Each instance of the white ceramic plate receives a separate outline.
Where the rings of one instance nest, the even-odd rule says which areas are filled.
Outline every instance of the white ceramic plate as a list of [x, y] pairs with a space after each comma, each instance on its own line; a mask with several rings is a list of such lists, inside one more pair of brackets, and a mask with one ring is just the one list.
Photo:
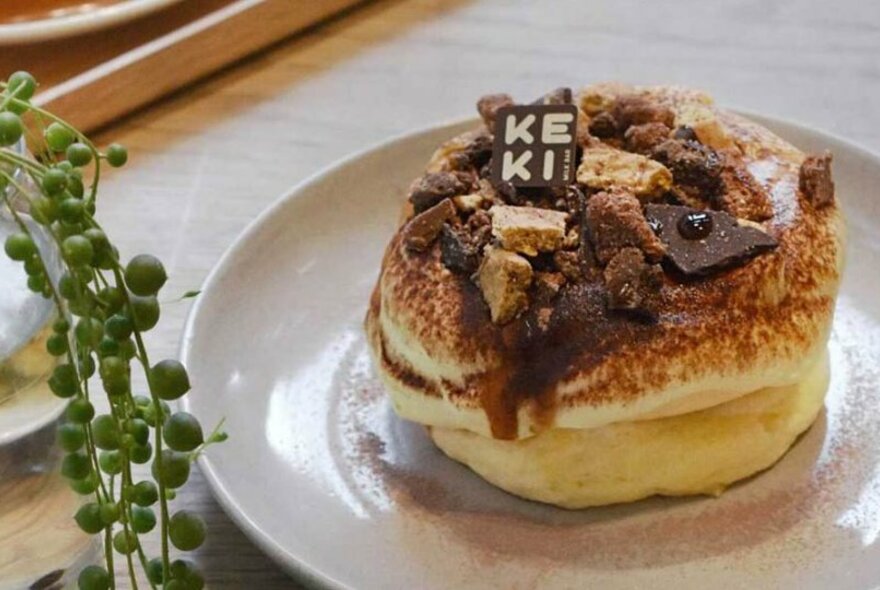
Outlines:
[[44, 427], [59, 418], [66, 408], [68, 400], [60, 399], [51, 392], [46, 381], [42, 380], [29, 387], [14, 394], [11, 398], [0, 403], [0, 446], [12, 443]]
[[65, 2], [58, 8], [45, 14], [41, 14], [36, 18], [0, 25], [0, 45], [33, 42], [65, 37], [100, 29], [123, 23], [170, 5], [181, 0], [122, 0], [111, 3], [103, 2], [91, 2], [83, 0], [82, 2]]
[[395, 418], [370, 365], [361, 324], [386, 241], [392, 233], [405, 189], [438, 144], [470, 125], [463, 121], [398, 138], [344, 161], [292, 190], [246, 230], [212, 272], [186, 326], [181, 353], [196, 386], [186, 405], [209, 425], [226, 416], [230, 442], [212, 449], [201, 464], [221, 504], [249, 536], [288, 571], [319, 586], [331, 588], [734, 588], [868, 589], [880, 585], [880, 325], [880, 198], [880, 159], [845, 141], [789, 123], [757, 119], [805, 150], [833, 149], [837, 184], [851, 223], [849, 268], [839, 303], [832, 344], [833, 378], [825, 413], [782, 461], [766, 473], [734, 487], [719, 499], [654, 499], [618, 507], [570, 512], [517, 499], [496, 489], [436, 451], [420, 427]]

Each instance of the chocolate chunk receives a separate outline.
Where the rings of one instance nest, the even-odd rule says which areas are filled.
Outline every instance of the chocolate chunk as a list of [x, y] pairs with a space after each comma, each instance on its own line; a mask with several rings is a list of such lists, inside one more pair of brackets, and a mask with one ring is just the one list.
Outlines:
[[766, 191], [750, 172], [740, 158], [728, 154], [724, 159], [721, 177], [723, 188], [712, 201], [715, 207], [724, 210], [736, 218], [762, 221], [771, 218], [773, 214], [772, 204]]
[[456, 176], [461, 183], [465, 192], [468, 192], [476, 189], [479, 181], [477, 174], [471, 169], [465, 170], [457, 170], [452, 173]]
[[672, 110], [649, 99], [638, 95], [625, 95], [617, 98], [612, 109], [612, 114], [616, 120], [620, 131], [625, 131], [631, 126], [654, 122], [662, 123], [672, 128], [674, 124], [675, 115]]
[[456, 212], [455, 206], [450, 199], [445, 199], [436, 205], [412, 218], [406, 225], [402, 232], [404, 243], [408, 249], [416, 251], [425, 251], [437, 237], [446, 222], [454, 216]]
[[464, 151], [456, 152], [449, 155], [447, 160], [449, 168], [454, 171], [465, 170], [469, 169], [472, 165], [470, 159]]
[[703, 200], [711, 202], [720, 191], [722, 187], [721, 175], [722, 171], [721, 159], [713, 149], [694, 141], [670, 139], [663, 142], [654, 148], [652, 152], [652, 157], [666, 166], [672, 173], [674, 183], [693, 199]]
[[549, 105], [572, 104], [572, 92], [571, 88], [565, 87], [561, 87], [551, 91], [535, 101], [531, 104], [542, 105]]
[[578, 256], [577, 252], [573, 251], [556, 251], [553, 256], [554, 263], [559, 272], [568, 280], [572, 282], [576, 282], [583, 278], [584, 274], [584, 269], [581, 261]]
[[462, 273], [471, 274], [476, 271], [479, 263], [478, 252], [463, 229], [447, 224], [442, 227], [440, 242], [442, 263], [451, 270]]
[[513, 184], [508, 181], [504, 181], [493, 185], [494, 188], [505, 203], [513, 205], [525, 205], [528, 200], [525, 192], [521, 192]]
[[478, 170], [489, 162], [492, 155], [493, 145], [493, 137], [487, 134], [482, 134], [476, 136], [466, 147], [462, 153], [463, 153], [471, 165]]
[[654, 122], [638, 125], [634, 125], [629, 128], [624, 135], [625, 147], [628, 151], [634, 152], [646, 155], [650, 154], [654, 148], [668, 139], [672, 129], [663, 123]]
[[420, 213], [432, 207], [444, 199], [468, 192], [468, 186], [455, 174], [450, 172], [427, 173], [413, 185], [409, 198], [413, 205], [416, 213]]
[[672, 138], [676, 139], [688, 141], [700, 141], [694, 129], [685, 125], [677, 127]]
[[608, 305], [610, 309], [633, 311], [638, 311], [650, 315], [655, 311], [658, 301], [658, 296], [662, 282], [662, 271], [658, 265], [650, 265], [646, 263], [642, 251], [636, 248], [628, 247], [620, 250], [611, 260], [603, 272], [608, 296]]
[[[775, 238], [753, 226], [739, 225], [736, 219], [727, 213], [719, 211], [700, 211], [689, 207], [654, 204], [649, 204], [646, 208], [646, 216], [660, 225], [659, 236], [666, 248], [667, 259], [685, 276], [706, 276], [726, 269], [744, 264], [750, 259], [764, 252], [774, 249], [778, 244]], [[712, 229], [704, 239], [688, 239], [679, 232], [681, 218], [694, 213], [708, 214], [712, 219]]]
[[603, 111], [591, 119], [588, 128], [591, 135], [603, 139], [614, 137], [618, 132], [618, 125], [613, 115], [607, 111]]
[[596, 256], [601, 263], [608, 263], [623, 247], [635, 247], [641, 249], [650, 261], [659, 261], [665, 253], [664, 246], [655, 234], [644, 215], [639, 200], [631, 194], [623, 191], [597, 193], [587, 201], [586, 220], [587, 234], [594, 247]]
[[831, 168], [832, 156], [831, 152], [826, 150], [822, 155], [808, 155], [801, 166], [799, 176], [800, 189], [814, 206], [819, 208], [831, 205], [834, 201], [835, 188], [832, 178]]
[[511, 106], [515, 104], [511, 96], [504, 94], [492, 94], [481, 97], [477, 103], [477, 109], [485, 124], [489, 131], [494, 133], [494, 129], [497, 112], [500, 108], [507, 106]]
[[441, 260], [446, 267], [453, 271], [470, 275], [474, 273], [479, 266], [481, 253], [491, 238], [491, 219], [485, 211], [478, 211], [469, 217], [464, 226], [455, 226], [448, 223], [443, 226], [440, 237]]

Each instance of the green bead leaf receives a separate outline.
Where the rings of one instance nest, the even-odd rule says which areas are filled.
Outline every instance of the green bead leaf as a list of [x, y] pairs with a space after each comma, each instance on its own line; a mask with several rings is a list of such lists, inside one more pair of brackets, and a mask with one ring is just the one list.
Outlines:
[[[163, 555], [147, 562], [141, 553], [136, 561], [129, 556], [140, 547], [137, 535], [160, 531], [176, 548], [189, 551], [204, 543], [205, 523], [195, 514], [183, 510], [170, 517], [168, 503], [190, 476], [191, 463], [208, 447], [227, 438], [218, 425], [206, 438], [196, 417], [186, 412], [172, 413], [166, 400], [177, 400], [192, 388], [185, 368], [174, 359], [151, 365], [142, 334], [156, 326], [162, 313], [157, 295], [169, 279], [161, 260], [146, 253], [133, 258], [122, 268], [118, 250], [95, 219], [101, 166], [122, 167], [129, 158], [124, 146], [113, 143], [100, 153], [86, 136], [31, 101], [38, 86], [35, 78], [25, 71], [12, 73], [0, 97], [0, 145], [10, 146], [22, 141], [27, 121], [29, 143], [38, 150], [37, 156], [21, 155], [11, 149], [0, 151], [0, 203], [21, 229], [4, 240], [4, 254], [23, 266], [23, 279], [33, 293], [55, 302], [58, 316], [45, 340], [45, 351], [58, 360], [47, 381], [53, 394], [71, 399], [57, 433], [58, 446], [66, 452], [59, 467], [73, 492], [95, 499], [77, 509], [74, 519], [86, 534], [106, 533], [104, 540], [109, 569], [93, 564], [81, 570], [77, 583], [81, 590], [106, 590], [117, 585], [112, 564], [113, 550], [130, 558], [117, 563], [133, 568], [140, 562], [151, 584], [169, 590], [202, 590], [205, 580], [191, 562], [171, 559], [163, 542]], [[28, 212], [36, 227], [25, 221], [4, 195], [12, 186], [30, 203]], [[132, 465], [150, 463], [155, 481], [132, 482]], [[16, 185], [20, 176], [8, 173], [16, 169], [25, 170], [33, 182], [27, 191]], [[139, 370], [143, 369], [152, 398], [133, 394], [132, 387], [142, 387]], [[103, 407], [102, 388], [110, 403], [109, 413], [95, 416], [95, 407]], [[167, 446], [157, 457], [152, 446], [159, 440]], [[199, 290], [185, 292], [180, 300], [199, 296]], [[56, 281], [55, 269], [60, 263], [62, 272]], [[99, 370], [100, 384], [90, 379]], [[40, 230], [38, 242], [33, 237], [34, 227]]]

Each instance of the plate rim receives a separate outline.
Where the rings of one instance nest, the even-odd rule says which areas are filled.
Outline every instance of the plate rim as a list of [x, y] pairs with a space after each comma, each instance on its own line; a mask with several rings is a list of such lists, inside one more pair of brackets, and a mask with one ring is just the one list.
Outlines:
[[[219, 257], [202, 283], [200, 293], [206, 293], [213, 287], [230, 262], [276, 213], [311, 185], [318, 183], [350, 164], [376, 151], [383, 150], [418, 136], [479, 121], [475, 116], [451, 118], [389, 136], [328, 164], [282, 193], [243, 228]], [[350, 590], [350, 587], [294, 556], [247, 515], [241, 506], [221, 482], [208, 454], [203, 454], [196, 460], [212, 494], [226, 514], [252, 542], [282, 569], [297, 580], [311, 587], [338, 590]], [[880, 154], [857, 142], [843, 137], [837, 134], [797, 120], [735, 107], [726, 107], [731, 111], [761, 125], [774, 124], [791, 127], [829, 139], [873, 161], [880, 169]], [[178, 346], [178, 358], [186, 367], [190, 354], [194, 328], [203, 304], [203, 298], [200, 294], [188, 311]], [[179, 402], [182, 409], [191, 410], [190, 400], [185, 397]]]
[[47, 391], [42, 391], [41, 387], [47, 387], [45, 379], [41, 378], [41, 380], [25, 389], [15, 392], [10, 399], [0, 401], [0, 412], [9, 410], [9, 408], [20, 404], [27, 405], [27, 401], [21, 401], [27, 396], [43, 396], [48, 398], [43, 403], [37, 405], [36, 411], [32, 408], [28, 410], [28, 420], [16, 428], [0, 432], [0, 446], [8, 445], [16, 442], [58, 420], [67, 408], [69, 400], [60, 398]]
[[0, 25], [0, 45], [37, 42], [62, 38], [100, 29], [133, 19], [179, 2], [182, 0], [128, 0], [125, 2], [102, 7], [92, 11], [65, 16], [5, 24]]

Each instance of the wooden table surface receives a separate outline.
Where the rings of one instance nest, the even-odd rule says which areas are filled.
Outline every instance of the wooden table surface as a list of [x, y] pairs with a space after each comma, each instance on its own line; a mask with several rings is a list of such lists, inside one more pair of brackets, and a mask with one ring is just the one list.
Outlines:
[[[287, 189], [333, 161], [394, 134], [473, 112], [474, 100], [483, 93], [502, 90], [527, 99], [554, 87], [607, 79], [688, 84], [706, 89], [725, 104], [802, 121], [880, 150], [880, 3], [849, 0], [845, 2], [740, 0], [723, 4], [692, 0], [672, 3], [625, 0], [569, 0], [550, 2], [506, 0], [388, 0], [374, 3], [281, 45], [118, 124], [101, 135], [101, 141], [123, 141], [131, 150], [130, 164], [107, 178], [100, 215], [127, 255], [149, 250], [165, 260], [173, 276], [165, 294], [197, 289], [213, 265], [247, 223]], [[206, 572], [210, 588], [252, 588], [262, 590], [298, 587], [232, 524], [215, 502], [204, 479], [197, 472], [177, 502], [206, 516], [211, 531], [207, 543], [195, 556]], [[174, 355], [188, 303], [170, 304], [151, 342], [156, 355]]]

